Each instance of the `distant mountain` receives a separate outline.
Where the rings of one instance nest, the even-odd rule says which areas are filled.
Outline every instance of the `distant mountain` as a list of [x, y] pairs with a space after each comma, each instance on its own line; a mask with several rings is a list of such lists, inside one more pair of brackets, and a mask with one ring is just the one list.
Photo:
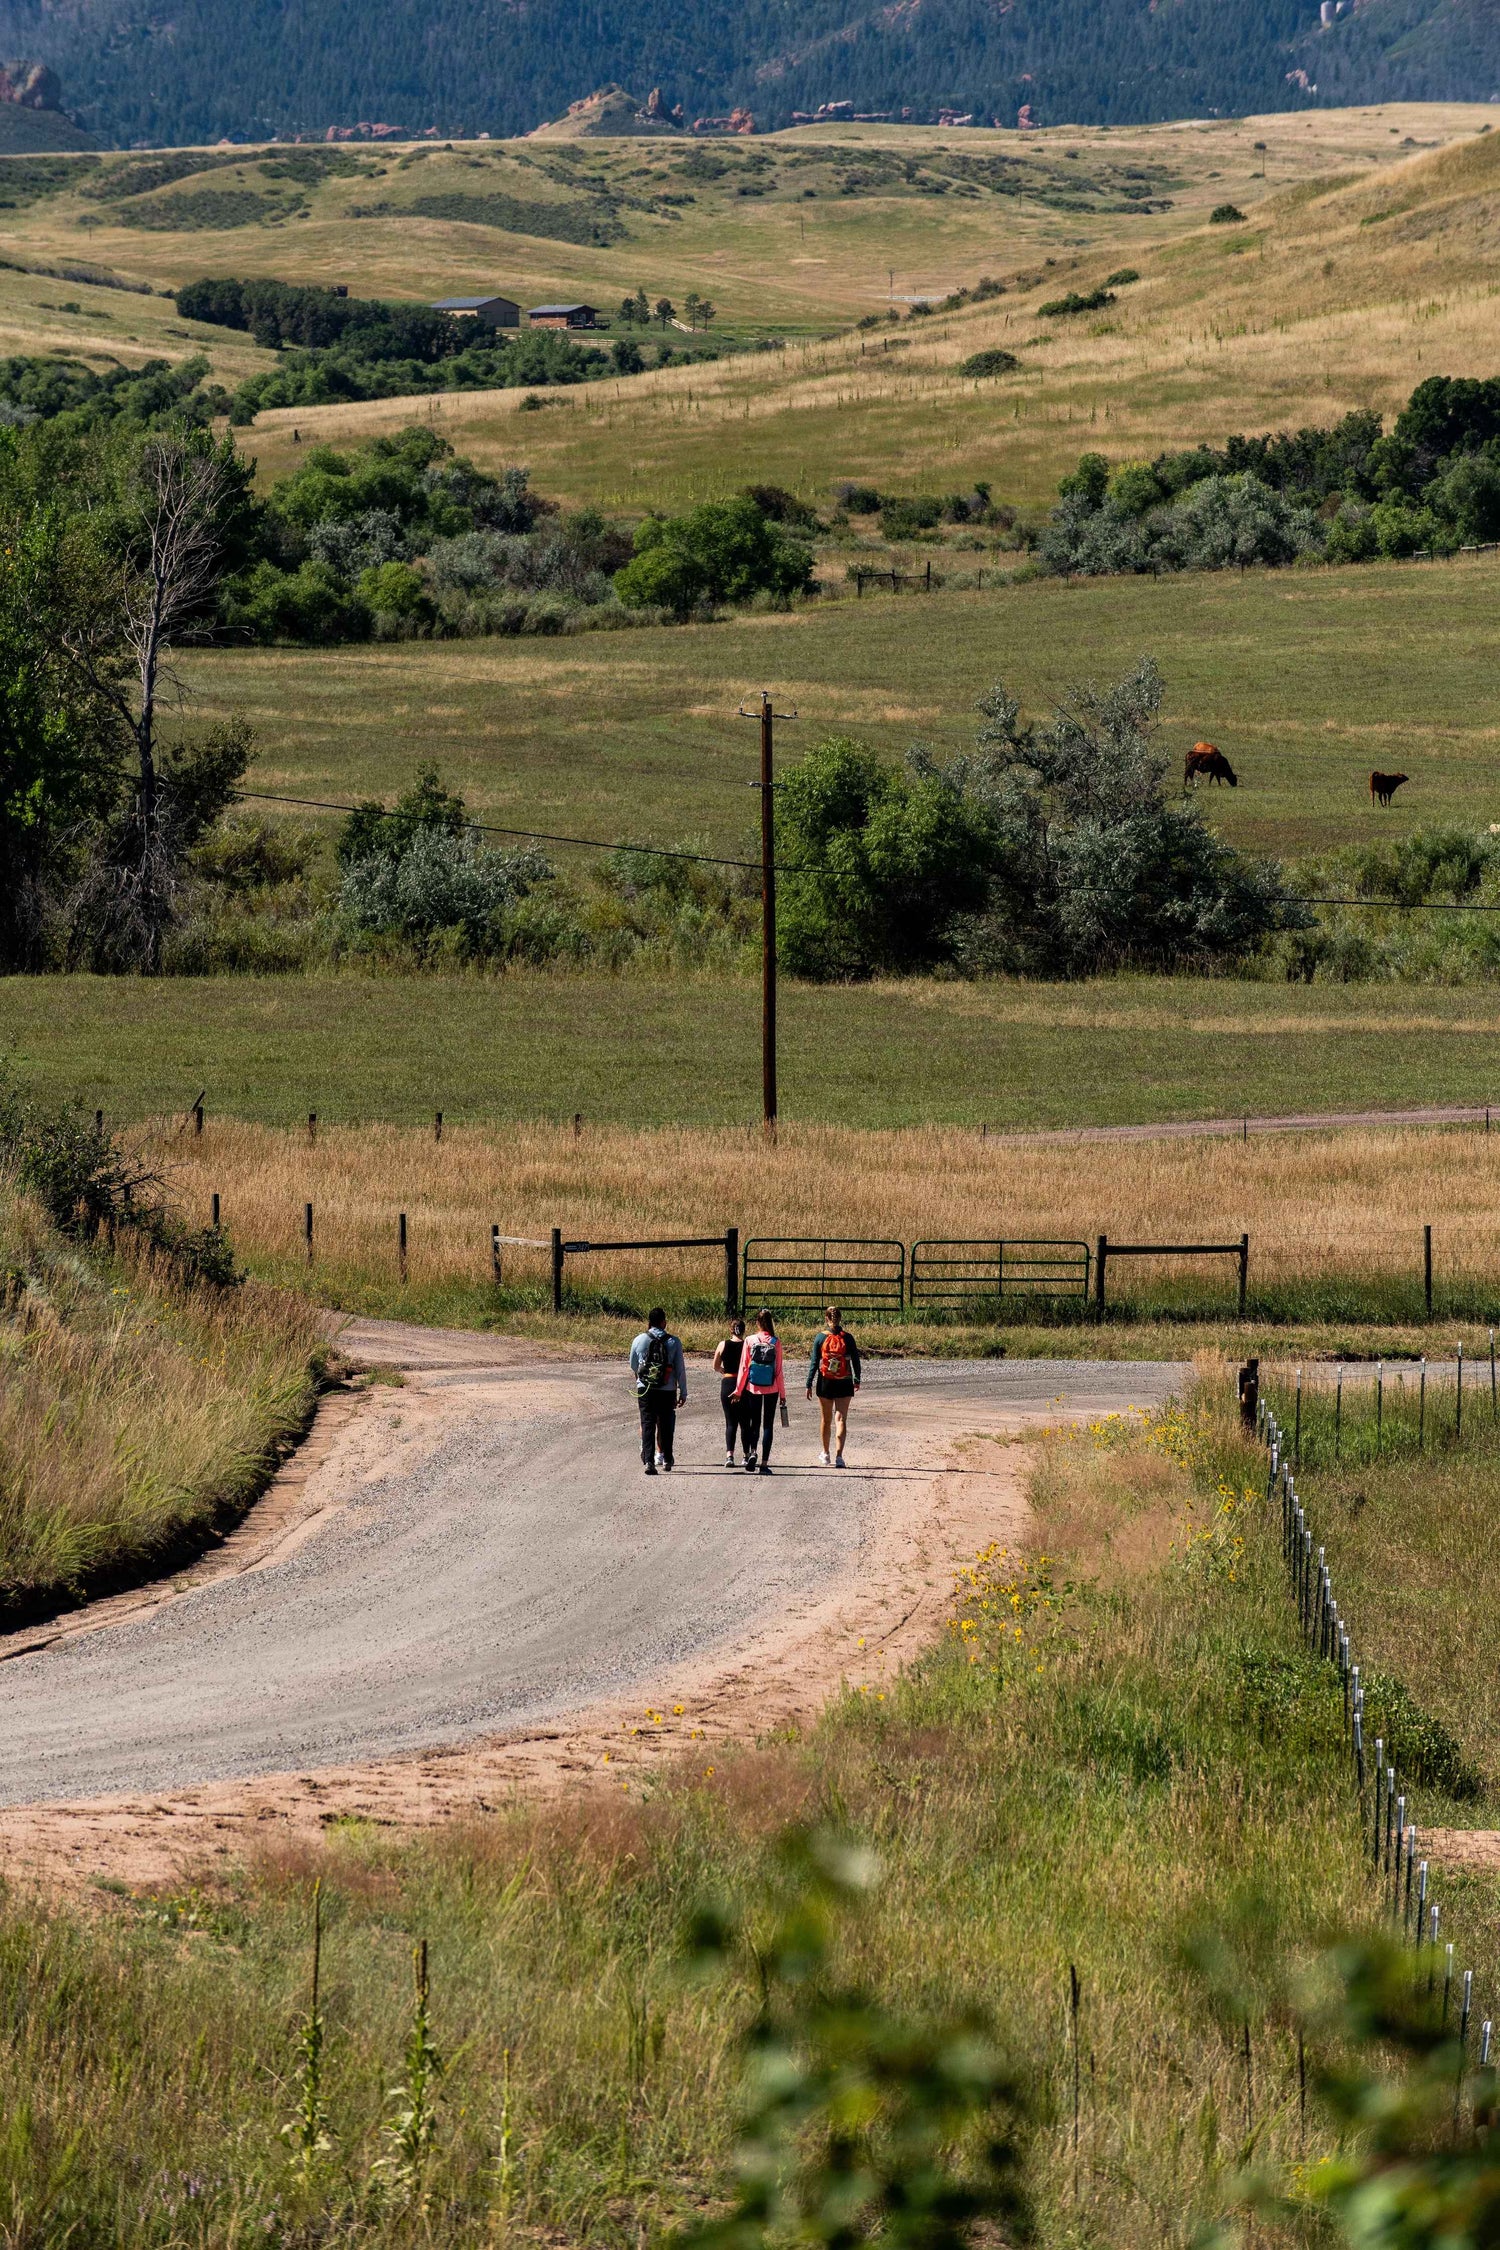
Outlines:
[[861, 111], [934, 120], [942, 110], [1000, 123], [1131, 122], [1397, 98], [1500, 99], [1500, 11], [1493, 0], [1359, 0], [1324, 27], [1319, 0], [882, 0], [459, 0], [0, 0], [0, 51], [32, 56], [62, 79], [67, 109], [98, 139], [121, 146], [308, 135], [368, 123], [450, 135], [524, 133], [611, 82], [693, 119], [748, 108], [762, 130], [834, 101]]

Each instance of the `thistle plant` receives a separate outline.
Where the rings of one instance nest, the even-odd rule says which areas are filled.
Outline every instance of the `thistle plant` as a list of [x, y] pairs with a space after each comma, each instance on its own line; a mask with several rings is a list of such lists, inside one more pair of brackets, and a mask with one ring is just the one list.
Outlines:
[[297, 2173], [301, 2184], [307, 2186], [320, 2159], [331, 2150], [323, 2088], [323, 2059], [325, 2023], [320, 2003], [322, 1877], [316, 1878], [313, 1888], [313, 1940], [310, 2003], [298, 2040], [297, 2097], [293, 2115], [282, 2128], [282, 2135], [292, 2146]]
[[422, 2203], [425, 2175], [436, 2138], [436, 2103], [444, 2066], [431, 2035], [428, 1948], [425, 1938], [413, 1949], [414, 1999], [403, 2077], [388, 2090], [389, 2112], [383, 2130], [385, 2146], [373, 2169], [373, 2183], [399, 2203]]

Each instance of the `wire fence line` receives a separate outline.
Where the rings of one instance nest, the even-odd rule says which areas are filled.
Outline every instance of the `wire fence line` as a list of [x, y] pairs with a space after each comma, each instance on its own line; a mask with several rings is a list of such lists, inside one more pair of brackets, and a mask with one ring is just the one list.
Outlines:
[[[1348, 1623], [1336, 1597], [1325, 1544], [1317, 1543], [1308, 1512], [1297, 1491], [1294, 1454], [1300, 1442], [1300, 1381], [1296, 1422], [1291, 1440], [1266, 1399], [1257, 1399], [1254, 1430], [1267, 1452], [1266, 1503], [1279, 1517], [1281, 1551], [1303, 1639], [1315, 1659], [1336, 1666], [1341, 1686], [1344, 1740], [1359, 1807], [1362, 1844], [1386, 1914], [1415, 1952], [1419, 1973], [1425, 1958], [1430, 1991], [1442, 1967], [1441, 2023], [1445, 2031], [1454, 2005], [1455, 1945], [1441, 1938], [1441, 1904], [1433, 1895], [1431, 1862], [1418, 1856], [1418, 1829], [1408, 1818], [1408, 1798], [1381, 1736], [1367, 1746], [1365, 1731], [1366, 1669], [1356, 1660]], [[1458, 2025], [1459, 2062], [1454, 2105], [1460, 2101], [1469, 2058], [1474, 1971], [1465, 1968], [1461, 1979]], [[1494, 2023], [1486, 2017], [1478, 2029], [1479, 2067], [1489, 2065]]]

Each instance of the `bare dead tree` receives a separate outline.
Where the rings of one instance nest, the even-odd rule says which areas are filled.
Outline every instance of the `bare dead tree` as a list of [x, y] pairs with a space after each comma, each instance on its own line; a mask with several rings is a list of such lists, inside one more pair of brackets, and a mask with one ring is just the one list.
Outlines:
[[75, 902], [80, 928], [108, 926], [115, 950], [136, 958], [147, 973], [157, 973], [174, 899], [176, 862], [170, 805], [164, 801], [157, 737], [158, 714], [165, 696], [182, 697], [172, 653], [209, 615], [222, 571], [225, 511], [236, 479], [226, 451], [172, 432], [148, 437], [129, 467], [106, 541], [91, 543], [88, 598], [75, 604], [62, 633], [64, 651], [115, 715], [130, 740], [134, 768], [129, 819], [117, 852], [91, 869]]

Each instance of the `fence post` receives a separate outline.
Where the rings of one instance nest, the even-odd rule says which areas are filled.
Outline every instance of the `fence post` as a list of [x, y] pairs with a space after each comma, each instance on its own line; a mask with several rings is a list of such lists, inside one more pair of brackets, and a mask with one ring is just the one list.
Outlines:
[[1101, 1234], [1097, 1237], [1095, 1275], [1095, 1302], [1096, 1316], [1102, 1319], [1105, 1307], [1105, 1283], [1108, 1248], [1107, 1235]]
[[308, 1116], [308, 1138], [310, 1144], [315, 1144], [316, 1140], [317, 1120], [317, 1112], [311, 1112]]
[[407, 1215], [403, 1210], [398, 1217], [398, 1247], [399, 1279], [402, 1284], [406, 1284], [408, 1273], [408, 1261], [407, 1257], [408, 1239]]
[[307, 1201], [304, 1207], [304, 1233], [306, 1261], [311, 1264], [313, 1257], [314, 1225], [312, 1201]]
[[725, 1300], [726, 1312], [732, 1317], [738, 1312], [739, 1280], [739, 1231], [737, 1227], [730, 1227], [725, 1230], [724, 1244], [725, 1266]]
[[193, 1113], [195, 1137], [201, 1137], [204, 1129], [204, 1106], [203, 1099], [201, 1095], [193, 1106]]
[[104, 1111], [96, 1108], [95, 1117], [95, 1130], [97, 1135], [102, 1135], [104, 1128]]
[[212, 1194], [211, 1203], [211, 1227], [214, 1232], [218, 1232], [220, 1228], [220, 1194], [216, 1191]]
[[1424, 1288], [1426, 1317], [1430, 1320], [1432, 1316], [1433, 1306], [1432, 1229], [1430, 1224], [1424, 1224]]
[[552, 1310], [559, 1314], [562, 1309], [562, 1288], [563, 1266], [562, 1234], [560, 1228], [554, 1226], [551, 1233]]
[[925, 590], [930, 593], [931, 589], [931, 576], [932, 568], [930, 558], [926, 561], [925, 572]]
[[1242, 1234], [1239, 1253], [1239, 1283], [1238, 1306], [1239, 1315], [1242, 1320], [1246, 1315], [1247, 1295], [1249, 1243], [1249, 1236], [1247, 1232]]
[[439, 1110], [435, 1112], [434, 1123], [434, 1142], [441, 1144], [443, 1132], [443, 1112]]
[[501, 1254], [498, 1223], [494, 1223], [491, 1229], [492, 1278], [496, 1285], [500, 1284], [502, 1276]]

